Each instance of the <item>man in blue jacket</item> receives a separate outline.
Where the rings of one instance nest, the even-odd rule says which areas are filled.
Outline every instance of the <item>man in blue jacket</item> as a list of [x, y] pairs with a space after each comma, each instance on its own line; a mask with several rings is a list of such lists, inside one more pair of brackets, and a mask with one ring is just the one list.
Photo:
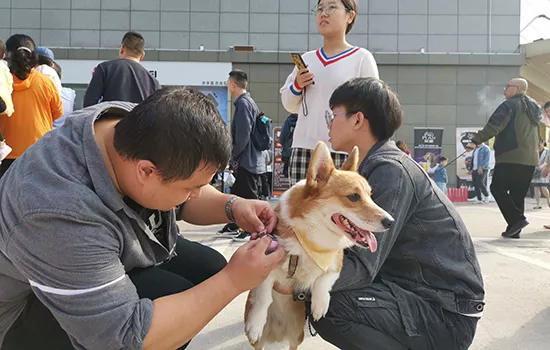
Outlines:
[[[252, 141], [252, 134], [254, 131], [254, 125], [259, 112], [258, 106], [247, 91], [248, 81], [247, 74], [240, 70], [235, 70], [229, 73], [228, 85], [231, 96], [235, 99], [234, 106], [234, 116], [231, 125], [232, 147], [232, 164], [235, 176], [235, 182], [232, 188], [232, 194], [248, 199], [259, 199], [260, 174], [265, 173], [266, 166], [264, 158], [261, 151], [257, 149]], [[236, 241], [248, 241], [250, 237], [249, 232], [239, 232], [235, 230], [239, 227], [228, 225], [222, 231], [230, 231], [223, 234], [230, 236]]]
[[489, 170], [490, 154], [491, 152], [489, 147], [484, 143], [480, 143], [482, 144], [477, 145], [473, 153], [472, 159], [472, 179], [477, 199], [474, 203], [487, 203], [489, 200], [489, 194], [487, 190], [487, 177]]

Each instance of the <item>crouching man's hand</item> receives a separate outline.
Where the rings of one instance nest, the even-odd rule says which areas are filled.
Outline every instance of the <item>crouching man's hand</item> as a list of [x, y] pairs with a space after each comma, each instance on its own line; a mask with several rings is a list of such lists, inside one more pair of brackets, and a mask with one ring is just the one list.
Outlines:
[[277, 217], [273, 209], [268, 202], [256, 200], [237, 199], [232, 205], [232, 211], [235, 222], [239, 227], [248, 232], [252, 233], [252, 239], [256, 238], [257, 234], [264, 232], [271, 233], [274, 229], [277, 223]]
[[280, 265], [284, 258], [284, 251], [282, 247], [278, 246], [275, 251], [269, 254], [265, 254], [271, 242], [270, 236], [265, 236], [260, 239], [250, 241], [238, 249], [231, 258], [224, 270], [228, 275], [234, 287], [240, 292], [244, 292], [254, 288], [260, 284], [268, 277], [269, 273]]

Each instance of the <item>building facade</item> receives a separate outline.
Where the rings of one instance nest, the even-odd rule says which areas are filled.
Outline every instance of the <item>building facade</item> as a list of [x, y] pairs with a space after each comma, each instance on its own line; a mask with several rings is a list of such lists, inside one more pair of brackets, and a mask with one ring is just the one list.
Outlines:
[[[316, 4], [316, 0], [0, 0], [0, 36], [4, 41], [13, 33], [26, 33], [42, 45], [52, 48], [58, 60], [90, 60], [99, 61], [118, 57], [119, 42], [126, 31], [135, 30], [145, 35], [147, 51], [145, 60], [163, 62], [221, 62], [247, 71], [250, 78], [250, 91], [262, 110], [280, 125], [288, 114], [281, 104], [279, 90], [293, 66], [289, 53], [312, 50], [322, 46], [322, 38], [317, 32], [311, 10]], [[456, 154], [456, 128], [483, 126], [494, 109], [502, 100], [503, 87], [509, 79], [518, 76], [524, 59], [520, 51], [520, 0], [358, 0], [359, 12], [353, 31], [349, 35], [349, 42], [369, 49], [375, 56], [382, 76], [398, 93], [404, 108], [404, 124], [396, 136], [411, 145], [415, 127], [444, 127], [443, 154], [452, 159]], [[254, 52], [235, 52], [230, 48], [239, 45], [254, 46]], [[86, 85], [72, 82], [81, 96]], [[208, 78], [203, 82], [223, 81], [226, 77]], [[456, 171], [451, 164], [449, 174]], [[450, 175], [451, 185], [457, 181]], [[182, 78], [182, 85], [189, 84]]]

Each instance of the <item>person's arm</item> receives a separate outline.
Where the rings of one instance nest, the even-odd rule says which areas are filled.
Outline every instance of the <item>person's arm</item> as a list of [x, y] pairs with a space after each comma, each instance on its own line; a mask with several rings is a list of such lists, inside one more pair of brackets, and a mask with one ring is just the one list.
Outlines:
[[104, 226], [88, 222], [77, 213], [53, 219], [51, 213], [33, 215], [16, 227], [7, 251], [7, 256], [29, 281], [35, 294], [49, 310], [74, 342], [84, 349], [167, 349], [171, 350], [182, 346], [198, 333], [201, 329], [235, 297], [261, 283], [273, 269], [279, 265], [285, 255], [282, 248], [269, 255], [264, 254], [271, 241], [268, 237], [247, 243], [236, 252], [227, 266], [220, 272], [208, 280], [186, 291], [154, 300], [140, 299], [136, 290], [119, 259], [120, 243], [116, 235]]
[[490, 156], [490, 149], [487, 147], [483, 147], [484, 149], [484, 153], [483, 151], [484, 157], [481, 166], [483, 169], [484, 170], [489, 170]]
[[30, 283], [33, 292], [50, 311], [71, 339], [79, 348], [92, 349], [140, 349], [145, 335], [150, 327], [154, 307], [150, 300], [140, 299], [119, 258], [120, 241], [108, 227], [109, 223], [103, 225], [96, 222], [90, 222], [87, 216], [71, 212], [58, 213], [53, 212], [28, 214], [14, 229], [5, 253], [8, 258]]
[[401, 164], [390, 161], [379, 165], [368, 175], [367, 179], [373, 190], [372, 197], [373, 201], [390, 214], [396, 220], [388, 231], [375, 234], [378, 241], [378, 249], [374, 254], [367, 249], [350, 249], [345, 256], [343, 268], [339, 279], [335, 284], [331, 291], [337, 291], [353, 289], [358, 287], [362, 288], [371, 284], [378, 272], [390, 253], [404, 225], [411, 208], [414, 204], [414, 184]]
[[296, 82], [296, 78], [298, 71], [297, 67], [295, 67], [291, 73], [287, 78], [286, 82], [280, 90], [282, 101], [283, 106], [289, 113], [298, 114], [300, 110], [302, 101], [303, 94], [303, 90], [298, 86]]
[[84, 108], [90, 106], [97, 104], [103, 95], [104, 91], [104, 73], [101, 65], [98, 65], [94, 71], [92, 78], [85, 93], [84, 97], [83, 106]]
[[153, 317], [150, 329], [144, 340], [144, 350], [150, 350], [172, 350], [186, 344], [238, 295], [257, 286], [266, 279], [270, 272], [279, 266], [284, 257], [284, 250], [280, 247], [273, 253], [266, 255], [265, 253], [271, 241], [268, 235], [260, 239], [250, 241], [237, 250], [226, 267], [216, 275], [195, 287], [182, 293], [167, 296], [155, 300]]
[[443, 168], [444, 182], [447, 183], [448, 183], [448, 176], [447, 169], [445, 168]]
[[290, 125], [289, 118], [287, 118], [284, 123], [279, 137], [279, 142], [283, 145], [285, 144], [289, 135], [290, 131]]
[[472, 142], [476, 145], [483, 143], [496, 136], [505, 128], [511, 119], [513, 111], [510, 107], [508, 102], [504, 102], [497, 108], [490, 118], [488, 122], [484, 128], [480, 131], [472, 138]]
[[7, 107], [5, 102], [4, 101], [0, 95], [0, 114], [4, 113]]
[[232, 155], [233, 159], [238, 159], [239, 155], [243, 152], [245, 148], [250, 141], [251, 134], [255, 120], [256, 115], [253, 115], [252, 109], [248, 102], [246, 102], [241, 99], [235, 106], [235, 111], [233, 123], [235, 123], [235, 135], [233, 135], [233, 142]]
[[[218, 191], [212, 186], [208, 185], [203, 188], [200, 197], [186, 202], [182, 209], [182, 220], [195, 225], [207, 225], [227, 223], [229, 222], [225, 209], [227, 202], [231, 195], [224, 194]], [[249, 232], [256, 233], [264, 231], [271, 233], [275, 226], [277, 221], [276, 215], [268, 202], [252, 200], [239, 199], [232, 203], [231, 210], [235, 220], [238, 225]]]
[[369, 52], [368, 51], [365, 57], [362, 62], [361, 69], [360, 77], [368, 77], [379, 78], [379, 71], [374, 56]]
[[56, 87], [54, 82], [51, 80], [48, 81], [49, 85], [50, 97], [50, 105], [52, 116], [52, 123], [56, 120], [60, 118], [64, 113], [64, 110], [62, 102], [60, 95], [60, 90]]

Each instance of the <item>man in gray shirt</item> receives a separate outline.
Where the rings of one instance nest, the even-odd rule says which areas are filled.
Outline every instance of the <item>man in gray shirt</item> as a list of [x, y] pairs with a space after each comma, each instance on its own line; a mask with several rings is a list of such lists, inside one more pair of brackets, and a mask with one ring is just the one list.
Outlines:
[[158, 90], [140, 105], [120, 102], [107, 102], [76, 112], [63, 128], [50, 132], [22, 155], [0, 181], [0, 346], [2, 350], [22, 349], [181, 349], [219, 312], [239, 294], [256, 286], [282, 261], [283, 253], [280, 249], [269, 255], [264, 254], [271, 240], [267, 237], [247, 243], [236, 252], [229, 263], [216, 251], [179, 236], [173, 207], [183, 202], [182, 216], [187, 222], [202, 225], [234, 221], [242, 227], [253, 232], [271, 231], [276, 223], [276, 216], [268, 204], [225, 195], [207, 185], [218, 170], [225, 168], [230, 155], [230, 136], [222, 119], [212, 102], [199, 92], [182, 88]]

